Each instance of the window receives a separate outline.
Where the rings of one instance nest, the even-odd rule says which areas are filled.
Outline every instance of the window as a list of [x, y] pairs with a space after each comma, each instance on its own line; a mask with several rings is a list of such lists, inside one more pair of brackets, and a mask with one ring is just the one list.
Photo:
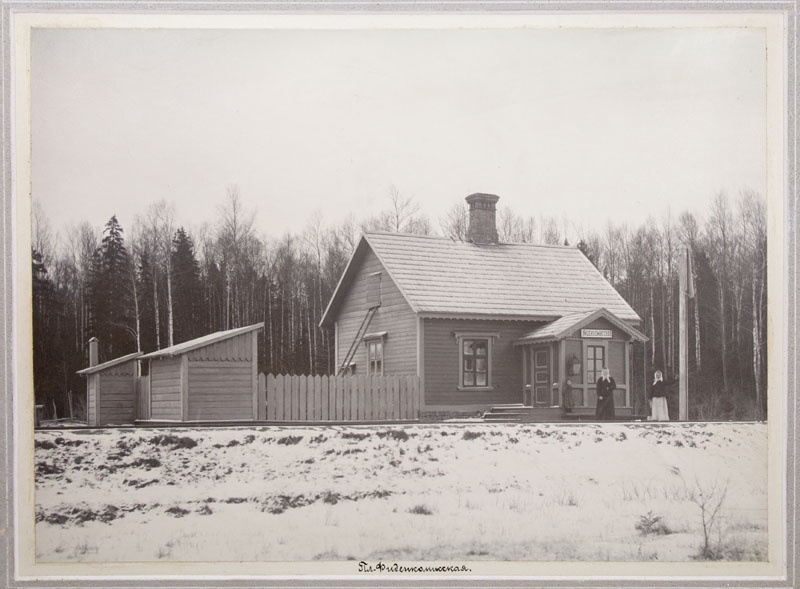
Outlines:
[[491, 386], [490, 373], [490, 344], [491, 340], [488, 338], [466, 337], [461, 339], [461, 385], [465, 388], [470, 388], [487, 387]]
[[368, 352], [368, 374], [372, 376], [373, 374], [379, 376], [383, 374], [383, 339], [372, 340], [367, 342]]
[[601, 375], [602, 369], [605, 365], [605, 346], [589, 345], [587, 347], [587, 380], [588, 384], [594, 384]]

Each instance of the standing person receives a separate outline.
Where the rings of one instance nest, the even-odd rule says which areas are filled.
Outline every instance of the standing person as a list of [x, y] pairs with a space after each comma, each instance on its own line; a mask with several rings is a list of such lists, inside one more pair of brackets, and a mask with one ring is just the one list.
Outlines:
[[597, 397], [596, 418], [602, 420], [614, 420], [615, 414], [613, 392], [616, 387], [615, 380], [610, 376], [610, 372], [608, 368], [604, 367], [601, 373], [601, 377], [596, 380]]
[[572, 388], [572, 384], [570, 379], [567, 379], [563, 388], [562, 395], [562, 414], [565, 415], [572, 412], [573, 407]]
[[648, 420], [655, 421], [669, 421], [669, 416], [666, 396], [667, 396], [666, 384], [664, 381], [662, 372], [657, 370], [654, 375], [654, 380], [651, 386], [649, 394], [649, 401], [651, 412]]

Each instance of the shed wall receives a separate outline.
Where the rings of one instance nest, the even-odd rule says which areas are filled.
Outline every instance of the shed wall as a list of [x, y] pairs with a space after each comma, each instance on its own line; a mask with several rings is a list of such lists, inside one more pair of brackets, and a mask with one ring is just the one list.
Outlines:
[[187, 353], [190, 363], [194, 361], [249, 361], [253, 359], [252, 335], [251, 331], [243, 334], [212, 344], [193, 350]]
[[100, 393], [97, 398], [98, 425], [133, 423], [136, 418], [136, 397], [134, 376], [135, 362], [131, 362], [98, 372], [99, 388]]
[[[417, 345], [416, 316], [395, 284], [372, 250], [368, 250], [352, 283], [344, 296], [337, 319], [337, 368], [344, 359], [369, 308], [367, 291], [375, 273], [381, 271], [380, 294], [381, 305], [374, 316], [366, 332], [372, 333], [385, 331], [383, 369], [384, 374], [417, 374]], [[367, 374], [367, 346], [361, 341], [353, 360], [356, 364], [356, 374]]]
[[181, 357], [173, 358], [159, 358], [151, 360], [150, 371], [151, 411], [151, 419], [182, 420], [181, 371]]
[[97, 418], [97, 386], [99, 375], [97, 374], [89, 374], [87, 380], [87, 422], [90, 427], [94, 427], [98, 425]]
[[[252, 361], [189, 361], [189, 420], [252, 420], [256, 418], [253, 414], [253, 375]], [[246, 334], [247, 339], [252, 339], [251, 334]]]

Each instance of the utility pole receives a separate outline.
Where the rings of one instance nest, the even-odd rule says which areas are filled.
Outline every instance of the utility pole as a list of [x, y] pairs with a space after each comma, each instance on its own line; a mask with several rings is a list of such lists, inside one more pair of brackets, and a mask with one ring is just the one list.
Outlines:
[[691, 250], [685, 246], [681, 248], [681, 258], [679, 268], [679, 411], [678, 420], [683, 421], [688, 421], [688, 299], [694, 297], [693, 280], [691, 262]]

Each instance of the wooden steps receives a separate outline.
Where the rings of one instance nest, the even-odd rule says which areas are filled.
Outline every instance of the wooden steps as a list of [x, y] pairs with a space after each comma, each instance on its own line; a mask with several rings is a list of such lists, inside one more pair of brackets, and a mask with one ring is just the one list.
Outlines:
[[[599, 423], [592, 408], [578, 408], [567, 414], [563, 414], [561, 407], [535, 407], [518, 403], [493, 406], [490, 410], [483, 414], [483, 421], [493, 423], [515, 423], [538, 422], [595, 422]], [[613, 421], [633, 421], [642, 420], [644, 416], [632, 415], [629, 410], [622, 410]]]

